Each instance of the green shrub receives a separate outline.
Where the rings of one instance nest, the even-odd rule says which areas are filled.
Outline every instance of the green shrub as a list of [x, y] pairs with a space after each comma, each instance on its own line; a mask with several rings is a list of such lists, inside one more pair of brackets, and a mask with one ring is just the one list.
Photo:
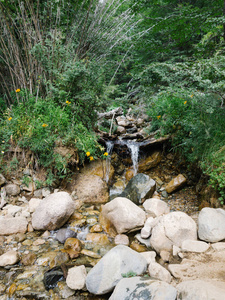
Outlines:
[[220, 105], [220, 99], [213, 93], [205, 93], [197, 91], [191, 94], [184, 90], [181, 92], [173, 93], [163, 92], [153, 99], [149, 104], [148, 114], [152, 118], [151, 131], [157, 131], [162, 135], [171, 135], [172, 143], [173, 147], [183, 155], [189, 163], [197, 163], [201, 166], [203, 171], [209, 175], [210, 179], [209, 183], [219, 191], [221, 196], [219, 200], [223, 203], [225, 199], [225, 152], [224, 148], [225, 140], [225, 135], [224, 131], [225, 125], [225, 116], [224, 111]]
[[[69, 155], [63, 157], [55, 151], [55, 146], [59, 145], [74, 148], [78, 152], [80, 164], [84, 161], [86, 152], [91, 150], [93, 154], [98, 151], [98, 145], [95, 134], [89, 129], [83, 125], [79, 118], [74, 115], [73, 108], [70, 103], [66, 102], [61, 104], [52, 99], [38, 99], [30, 95], [28, 101], [13, 105], [5, 111], [0, 128], [0, 143], [1, 157], [6, 152], [10, 145], [17, 145], [23, 148], [31, 150], [34, 153], [36, 161], [41, 165], [49, 169], [49, 174], [51, 173], [55, 176], [63, 178], [69, 174], [68, 163], [70, 159]], [[48, 175], [49, 181], [53, 181], [53, 176]], [[23, 92], [18, 96], [23, 98]]]

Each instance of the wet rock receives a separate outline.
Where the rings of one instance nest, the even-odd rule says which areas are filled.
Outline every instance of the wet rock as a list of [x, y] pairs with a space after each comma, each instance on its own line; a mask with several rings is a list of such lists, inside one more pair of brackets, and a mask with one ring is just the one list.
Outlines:
[[171, 193], [180, 188], [186, 183], [187, 179], [181, 174], [178, 175], [178, 176], [173, 179], [168, 183], [166, 187], [166, 191], [167, 193]]
[[147, 199], [143, 204], [145, 211], [150, 215], [148, 216], [157, 217], [164, 214], [168, 214], [170, 211], [170, 209], [166, 202], [163, 201], [156, 198], [150, 198], [152, 199]]
[[217, 209], [205, 207], [200, 211], [198, 219], [198, 235], [201, 240], [209, 242], [217, 242], [222, 240], [225, 239], [225, 210], [221, 209]]
[[197, 229], [196, 224], [193, 219], [186, 214], [182, 212], [172, 212], [159, 218], [158, 222], [152, 230], [152, 234], [150, 240], [151, 245], [159, 254], [161, 250], [172, 251], [173, 244], [180, 247], [183, 241], [187, 239], [193, 240], [197, 240]]
[[154, 180], [152, 179], [147, 175], [140, 173], [133, 177], [128, 183], [125, 189], [119, 196], [120, 197], [124, 197], [129, 199], [136, 204], [141, 204], [143, 201], [143, 199], [150, 198], [153, 194], [156, 188], [156, 184]]
[[98, 233], [103, 231], [103, 229], [101, 225], [100, 224], [96, 224], [94, 225], [90, 228], [90, 232], [93, 233]]
[[82, 254], [86, 256], [98, 259], [102, 258], [101, 257], [101, 255], [99, 255], [92, 251], [84, 249], [82, 249], [81, 251], [81, 255]]
[[142, 252], [146, 252], [147, 250], [147, 249], [146, 245], [139, 244], [139, 243], [134, 241], [130, 244], [130, 248], [136, 251], [137, 252], [141, 253]]
[[127, 198], [118, 197], [103, 206], [102, 210], [102, 214], [113, 224], [119, 234], [135, 230], [141, 228], [144, 224], [146, 216], [144, 211]]
[[28, 223], [26, 219], [23, 217], [0, 217], [0, 235], [9, 235], [17, 233], [25, 233], [27, 230]]
[[128, 246], [129, 244], [129, 239], [127, 235], [123, 234], [120, 234], [116, 236], [114, 240], [114, 243], [117, 245], [123, 245]]
[[167, 270], [159, 264], [155, 262], [150, 263], [150, 264], [148, 268], [149, 273], [151, 277], [158, 279], [165, 282], [170, 283], [172, 279], [172, 277], [168, 270]]
[[224, 299], [225, 291], [225, 287], [224, 282], [218, 282], [198, 280], [189, 280], [191, 281], [186, 281], [179, 283], [176, 287], [178, 291], [178, 299], [187, 300], [191, 299], [192, 300], [212, 300], [210, 299], [222, 300]]
[[[57, 284], [58, 290], [59, 288], [59, 293], [60, 299], [66, 299], [70, 300], [69, 299], [73, 300], [74, 299], [73, 296], [75, 292], [75, 291], [71, 289], [67, 286], [66, 282], [62, 281], [59, 281]], [[58, 300], [57, 295], [54, 299]]]
[[50, 266], [50, 268], [55, 268], [53, 267], [59, 266], [65, 263], [69, 262], [70, 258], [68, 253], [62, 252], [58, 252], [55, 257], [51, 260], [49, 264]]
[[25, 266], [33, 265], [36, 260], [37, 257], [35, 253], [30, 252], [26, 254], [23, 254], [22, 256], [21, 263]]
[[187, 240], [183, 241], [181, 246], [181, 250], [185, 252], [192, 252], [201, 253], [207, 251], [209, 247], [209, 244], [206, 243], [201, 241], [200, 241]]
[[17, 252], [13, 250], [12, 250], [10, 251], [9, 251], [5, 253], [0, 256], [0, 266], [3, 267], [8, 265], [12, 265], [16, 264], [19, 260], [19, 256]]
[[18, 242], [23, 242], [26, 238], [26, 234], [24, 233], [17, 233], [15, 237], [15, 240]]
[[72, 187], [76, 192], [78, 199], [85, 203], [105, 203], [107, 202], [109, 197], [107, 184], [100, 177], [96, 175], [86, 175], [80, 174]]
[[147, 262], [143, 256], [135, 251], [126, 246], [120, 245], [110, 250], [91, 270], [88, 274], [86, 280], [86, 286], [89, 292], [98, 295], [104, 294], [113, 290], [117, 283], [123, 278], [122, 275], [130, 272], [136, 273], [138, 275], [143, 274], [147, 267]]
[[[99, 160], [101, 159], [93, 161], [86, 165], [84, 166], [86, 167], [82, 168], [81, 173], [85, 175], [94, 175], [98, 176], [104, 180], [105, 180], [106, 172], [106, 160]], [[113, 166], [110, 163], [109, 168], [109, 175], [108, 173], [109, 182], [111, 182], [114, 176], [115, 171]]]
[[114, 238], [117, 234], [116, 228], [114, 226], [106, 216], [101, 212], [99, 216], [99, 221], [101, 225], [104, 230], [110, 237]]
[[88, 233], [86, 236], [86, 241], [90, 241], [90, 242], [102, 245], [106, 245], [111, 243], [110, 242], [106, 234], [100, 233]]
[[134, 170], [130, 169], [128, 169], [125, 174], [125, 177], [127, 181], [130, 181], [134, 176]]
[[160, 281], [142, 277], [135, 277], [131, 278], [125, 278], [119, 281], [111, 296], [109, 300], [135, 299], [141, 299], [145, 300], [158, 299], [175, 300], [177, 295], [177, 290], [172, 286], [165, 282]]
[[50, 251], [48, 252], [47, 252], [43, 254], [40, 256], [39, 257], [36, 261], [36, 264], [40, 266], [48, 266], [50, 261], [52, 261], [55, 257], [57, 254], [58, 253], [54, 251]]
[[61, 243], [65, 243], [65, 241], [69, 238], [76, 238], [77, 234], [76, 232], [68, 228], [61, 228], [63, 229], [59, 229], [56, 234], [56, 240], [57, 240]]
[[5, 177], [0, 173], [0, 186], [2, 186], [6, 181]]
[[68, 238], [65, 243], [64, 246], [65, 251], [64, 249], [64, 251], [68, 253], [70, 257], [71, 258], [75, 258], [79, 256], [82, 249], [82, 245], [80, 240], [76, 238]]
[[79, 266], [75, 267], [69, 269], [68, 271], [68, 275], [66, 279], [66, 282], [69, 287], [74, 290], [80, 290], [84, 288], [85, 286], [85, 282], [87, 274], [86, 269], [84, 265]]
[[162, 152], [156, 151], [151, 155], [146, 158], [139, 161], [138, 168], [138, 172], [143, 173], [147, 171], [152, 168], [156, 167], [160, 162], [162, 158], [161, 153]]
[[44, 280], [43, 278], [44, 285], [46, 289], [47, 290], [54, 289], [52, 288], [56, 287], [58, 282], [64, 280], [64, 275], [62, 269], [59, 267], [55, 267], [55, 268], [48, 270], [44, 275]]
[[14, 184], [8, 184], [5, 186], [6, 192], [6, 194], [10, 196], [15, 196], [20, 194], [20, 187], [18, 185]]
[[50, 195], [43, 200], [36, 209], [32, 216], [32, 225], [34, 229], [39, 230], [54, 230], [64, 225], [68, 220], [74, 211], [74, 206], [73, 201], [69, 194], [65, 192], [55, 193]]

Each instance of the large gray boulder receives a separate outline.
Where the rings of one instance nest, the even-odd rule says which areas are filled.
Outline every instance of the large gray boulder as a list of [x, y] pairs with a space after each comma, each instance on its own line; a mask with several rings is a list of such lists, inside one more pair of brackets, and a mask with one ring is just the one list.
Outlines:
[[73, 201], [69, 194], [66, 192], [59, 192], [50, 195], [45, 198], [39, 205], [36, 209], [32, 216], [32, 225], [34, 229], [39, 230], [54, 230], [59, 228], [63, 226], [68, 220], [73, 213], [75, 208]]
[[176, 287], [178, 291], [178, 295], [177, 299], [180, 300], [224, 300], [225, 296], [225, 286], [224, 282], [217, 282], [201, 280], [189, 280], [191, 281], [186, 281], [182, 282], [176, 286]]
[[156, 182], [147, 175], [140, 173], [139, 173], [130, 180], [127, 185], [123, 192], [118, 196], [123, 197], [125, 197], [129, 199], [136, 204], [140, 204], [142, 203], [144, 199], [151, 198], [156, 188]]
[[201, 240], [209, 242], [217, 242], [222, 240], [225, 239], [225, 210], [219, 208], [217, 209], [205, 207], [200, 211], [198, 219], [198, 235]]
[[28, 224], [28, 221], [23, 217], [0, 217], [0, 235], [9, 235], [19, 233], [26, 233]]
[[118, 245], [109, 251], [93, 268], [88, 274], [86, 280], [86, 286], [89, 292], [98, 295], [104, 294], [110, 292], [123, 277], [125, 275], [130, 273], [138, 275], [142, 274], [146, 271], [147, 267], [147, 261], [142, 255], [128, 247], [123, 245]]
[[177, 291], [174, 287], [165, 282], [156, 280], [142, 277], [133, 277], [131, 278], [125, 278], [120, 281], [117, 285], [112, 294], [109, 300], [130, 300], [134, 299], [149, 300], [157, 299], [158, 300], [176, 300]]
[[191, 240], [197, 240], [197, 228], [196, 224], [193, 219], [183, 212], [172, 212], [159, 218], [159, 220], [155, 227], [152, 230], [152, 234], [150, 239], [150, 243], [153, 249], [155, 249], [159, 254], [162, 250], [171, 251], [174, 244], [175, 246], [181, 247], [183, 241], [188, 239]]
[[108, 203], [103, 206], [102, 211], [102, 215], [112, 223], [116, 229], [119, 234], [139, 229], [144, 225], [146, 217], [145, 212], [131, 201], [129, 199], [121, 197], [117, 197]]
[[105, 181], [100, 176], [94, 175], [89, 175], [79, 174], [79, 175], [76, 179], [74, 184], [71, 183], [72, 187], [72, 189], [75, 193], [77, 197], [78, 200], [80, 200], [85, 203], [107, 203], [109, 198], [108, 187]]

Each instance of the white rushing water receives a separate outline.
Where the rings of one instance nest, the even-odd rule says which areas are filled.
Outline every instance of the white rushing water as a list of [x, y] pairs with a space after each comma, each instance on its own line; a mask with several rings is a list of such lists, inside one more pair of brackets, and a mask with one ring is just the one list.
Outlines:
[[108, 184], [109, 178], [110, 169], [111, 155], [113, 150], [114, 144], [114, 142], [112, 141], [107, 141], [106, 144], [106, 151], [108, 154], [107, 158], [106, 159], [106, 166], [105, 179]]
[[126, 144], [130, 151], [131, 155], [131, 157], [133, 165], [134, 173], [134, 177], [137, 173], [138, 169], [138, 165], [139, 149], [139, 143], [137, 142], [131, 141], [127, 140], [129, 141], [126, 141]]

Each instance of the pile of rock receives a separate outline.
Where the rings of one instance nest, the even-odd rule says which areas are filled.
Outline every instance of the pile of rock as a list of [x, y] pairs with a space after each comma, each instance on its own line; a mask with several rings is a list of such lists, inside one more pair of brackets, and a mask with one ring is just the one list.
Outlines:
[[[62, 271], [54, 270], [52, 275], [60, 280], [66, 276], [66, 282], [70, 295], [74, 295], [76, 291], [87, 290], [92, 294], [99, 295], [110, 293], [110, 300], [132, 299], [137, 298], [146, 299], [161, 298], [170, 300], [181, 299], [207, 299], [224, 299], [225, 286], [223, 277], [225, 264], [225, 243], [221, 242], [225, 239], [225, 211], [221, 209], [205, 208], [200, 211], [197, 223], [188, 215], [180, 211], [171, 212], [167, 203], [154, 194], [155, 188], [155, 181], [143, 174], [136, 175], [140, 179], [135, 185], [135, 177], [122, 195], [107, 203], [105, 198], [99, 197], [99, 202], [104, 204], [101, 209], [100, 224], [95, 224], [102, 227], [105, 232], [98, 233], [103, 242], [110, 243], [106, 233], [114, 240], [115, 247], [103, 256], [86, 249], [70, 228], [61, 228], [72, 216], [76, 218], [76, 210], [78, 202], [89, 202], [92, 187], [86, 195], [82, 189], [77, 187], [72, 196], [66, 192], [56, 192], [47, 196], [43, 199], [33, 198], [29, 201], [21, 197], [21, 205], [7, 204], [2, 208], [0, 218], [0, 235], [5, 236], [17, 233], [23, 234], [32, 230], [47, 231], [59, 229], [55, 238], [64, 244], [60, 254], [66, 262], [75, 259], [81, 254], [95, 258], [97, 262], [91, 270], [84, 265], [70, 267], [66, 275]], [[15, 248], [0, 254], [0, 266], [5, 267], [16, 264], [21, 260], [19, 253]], [[133, 247], [129, 240], [129, 232], [138, 232], [135, 237], [140, 247]], [[38, 266], [43, 263], [43, 257], [34, 257], [33, 263]], [[37, 238], [32, 246], [42, 245], [43, 239]], [[98, 203], [97, 194], [92, 203]], [[44, 279], [46, 281], [50, 280], [47, 274]], [[54, 255], [54, 267], [57, 260]], [[86, 239], [92, 238], [87, 235]]]

